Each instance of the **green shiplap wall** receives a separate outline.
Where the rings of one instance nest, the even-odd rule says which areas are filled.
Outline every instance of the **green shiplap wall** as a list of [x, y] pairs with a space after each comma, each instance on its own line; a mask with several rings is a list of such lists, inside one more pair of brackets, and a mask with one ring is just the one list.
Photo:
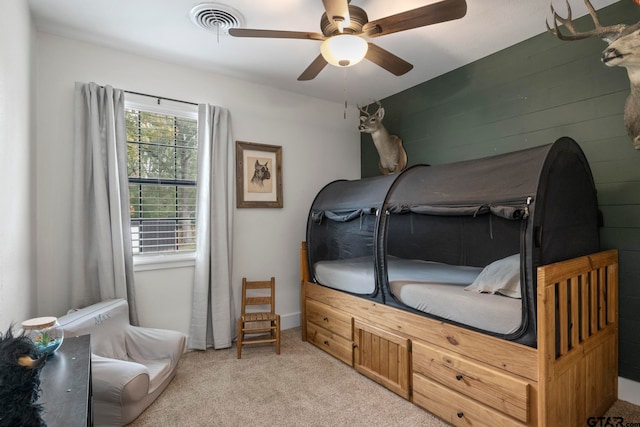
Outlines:
[[[598, 191], [598, 197], [605, 225], [601, 232], [601, 249], [617, 248], [620, 256], [620, 318], [619, 364], [621, 376], [640, 381], [640, 293], [640, 151], [634, 150], [623, 123], [624, 104], [629, 92], [629, 83], [625, 69], [606, 67], [599, 59], [606, 44], [597, 38], [564, 43], [546, 32], [521, 43], [380, 101], [386, 112], [383, 123], [390, 132], [402, 137], [410, 165], [424, 163], [432, 165], [482, 157], [550, 143], [562, 136], [570, 136], [580, 144], [590, 163]], [[603, 25], [640, 21], [640, 9], [630, 1], [623, 0], [597, 12]], [[361, 171], [363, 177], [378, 175], [378, 157], [369, 134], [362, 134]], [[592, 26], [590, 16], [577, 20], [578, 28], [587, 29]]]

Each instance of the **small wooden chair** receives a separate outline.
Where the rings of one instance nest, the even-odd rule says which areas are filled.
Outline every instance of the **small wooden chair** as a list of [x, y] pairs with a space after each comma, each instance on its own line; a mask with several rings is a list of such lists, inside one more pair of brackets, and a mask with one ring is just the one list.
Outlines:
[[[280, 354], [280, 315], [275, 313], [275, 278], [271, 277], [270, 281], [249, 281], [243, 277], [242, 288], [242, 306], [241, 315], [238, 320], [237, 358], [240, 359], [243, 345], [266, 343], [276, 343], [276, 354]], [[252, 306], [266, 306], [270, 306], [269, 311], [246, 311], [247, 307]], [[244, 339], [247, 334], [251, 335], [258, 334], [263, 336], [251, 339]], [[263, 338], [266, 333], [270, 334], [268, 338]], [[265, 296], [267, 288], [269, 291], [269, 295]]]

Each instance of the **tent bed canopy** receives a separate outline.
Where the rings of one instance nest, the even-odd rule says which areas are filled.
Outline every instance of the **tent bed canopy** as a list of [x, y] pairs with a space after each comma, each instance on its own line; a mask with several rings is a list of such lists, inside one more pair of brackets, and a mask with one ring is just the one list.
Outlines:
[[434, 166], [416, 165], [398, 174], [349, 181], [341, 180], [329, 183], [314, 198], [307, 221], [307, 263], [309, 277], [317, 284], [526, 345], [536, 347], [536, 269], [540, 266], [596, 252], [599, 248], [599, 216], [595, 187], [586, 157], [576, 142], [564, 136], [551, 144], [484, 158]]

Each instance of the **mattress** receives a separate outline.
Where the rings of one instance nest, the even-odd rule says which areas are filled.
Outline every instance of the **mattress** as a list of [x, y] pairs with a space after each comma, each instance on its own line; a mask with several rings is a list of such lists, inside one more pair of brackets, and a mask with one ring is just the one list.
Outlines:
[[394, 281], [390, 283], [391, 293], [401, 302], [414, 309], [483, 330], [499, 334], [509, 334], [515, 332], [520, 328], [522, 321], [522, 300], [495, 294], [482, 293], [464, 290], [466, 286], [438, 283], [430, 283], [410, 281]]
[[394, 281], [399, 280], [425, 282], [434, 282], [443, 284], [460, 285], [467, 285], [471, 284], [484, 268], [477, 267], [452, 265], [437, 262], [409, 259], [405, 259], [389, 256], [387, 259], [388, 281]]
[[366, 295], [371, 294], [375, 291], [375, 272], [373, 256], [355, 258], [330, 261], [320, 261], [314, 264], [315, 274], [317, 282], [325, 286], [335, 289], [353, 293]]
[[[473, 282], [483, 269], [478, 267], [460, 266], [427, 261], [403, 259], [389, 256], [387, 260], [387, 269], [391, 292], [397, 300], [414, 309], [476, 328], [500, 334], [509, 334], [519, 329], [522, 321], [522, 300], [498, 295], [466, 291], [463, 289]], [[372, 294], [375, 290], [375, 273], [373, 256], [330, 261], [321, 261], [314, 264], [316, 279], [318, 283], [331, 288], [352, 293], [364, 295]]]
[[[314, 264], [316, 278], [319, 283], [328, 287], [357, 294], [372, 294], [375, 290], [375, 274], [374, 261], [372, 256], [328, 261], [320, 261]], [[441, 263], [419, 260], [411, 260], [388, 256], [387, 261], [387, 266], [389, 281], [402, 280], [412, 280], [422, 282], [435, 282], [449, 284], [469, 285], [475, 279], [483, 268], [451, 265]]]

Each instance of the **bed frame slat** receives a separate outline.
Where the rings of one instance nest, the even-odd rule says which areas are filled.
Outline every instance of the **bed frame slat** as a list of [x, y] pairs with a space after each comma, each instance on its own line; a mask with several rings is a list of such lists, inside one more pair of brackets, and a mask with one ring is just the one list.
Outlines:
[[558, 352], [561, 355], [567, 354], [569, 347], [569, 328], [568, 324], [569, 312], [568, 314], [569, 306], [567, 295], [567, 287], [562, 285], [561, 283], [554, 284], [558, 297], [558, 312], [559, 330], [560, 340]]
[[597, 297], [598, 293], [597, 288], [597, 271], [592, 271], [589, 273], [590, 283], [590, 335], [596, 332], [598, 328], [597, 321]]
[[580, 277], [581, 294], [580, 307], [580, 331], [581, 329], [580, 340], [581, 342], [587, 339], [589, 335], [589, 313], [588, 309], [589, 305], [589, 299], [588, 274], [581, 274]]
[[570, 327], [571, 339], [570, 346], [575, 347], [580, 342], [579, 337], [579, 320], [580, 316], [579, 309], [579, 276], [570, 278], [570, 292], [571, 320]]
[[602, 268], [598, 270], [598, 287], [599, 291], [598, 296], [598, 314], [599, 312], [598, 321], [599, 329], [605, 328], [607, 319], [606, 313], [607, 303], [607, 283], [606, 268]]
[[617, 321], [618, 315], [618, 289], [617, 285], [618, 277], [617, 262], [615, 265], [607, 267], [607, 283], [615, 289], [609, 290], [608, 307], [608, 317], [607, 319], [608, 323], [613, 323]]

